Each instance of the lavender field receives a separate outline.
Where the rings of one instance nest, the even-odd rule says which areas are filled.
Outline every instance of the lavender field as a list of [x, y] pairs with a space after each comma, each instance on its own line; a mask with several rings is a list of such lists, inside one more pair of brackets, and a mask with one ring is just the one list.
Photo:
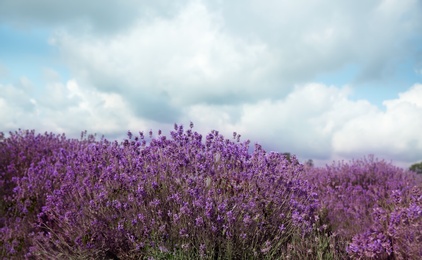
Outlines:
[[295, 157], [266, 151], [257, 144], [251, 153], [249, 141], [243, 142], [235, 132], [231, 138], [224, 137], [215, 131], [203, 136], [192, 129], [193, 125], [188, 129], [176, 125], [169, 135], [158, 133], [127, 133], [127, 139], [122, 142], [98, 139], [84, 132], [79, 140], [51, 133], [38, 134], [34, 131], [19, 131], [0, 136], [0, 259], [422, 259], [422, 175], [407, 171], [371, 156], [348, 162], [338, 162], [326, 167], [310, 167], [300, 164]]

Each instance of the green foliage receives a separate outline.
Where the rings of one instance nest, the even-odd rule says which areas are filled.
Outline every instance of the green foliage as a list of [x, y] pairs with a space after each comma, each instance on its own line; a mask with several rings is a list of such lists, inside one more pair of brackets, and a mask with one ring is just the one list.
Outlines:
[[290, 163], [291, 161], [291, 153], [287, 152], [285, 152], [281, 154], [289, 161]]
[[418, 174], [422, 174], [422, 162], [418, 162], [420, 163], [416, 163], [410, 166], [409, 170], [410, 170]]
[[305, 163], [305, 167], [306, 166], [310, 168], [314, 167], [314, 163], [312, 159], [308, 159]]

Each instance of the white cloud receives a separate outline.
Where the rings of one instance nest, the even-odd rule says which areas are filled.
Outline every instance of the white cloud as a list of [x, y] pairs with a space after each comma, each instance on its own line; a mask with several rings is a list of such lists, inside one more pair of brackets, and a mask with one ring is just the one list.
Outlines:
[[32, 93], [23, 91], [20, 86], [10, 85], [0, 85], [0, 91], [2, 95], [0, 98], [0, 122], [3, 122], [1, 131], [21, 129], [33, 129], [36, 125], [36, 130], [40, 132], [45, 131], [52, 131], [60, 133], [64, 132], [70, 136], [77, 136], [82, 130], [87, 130], [91, 133], [107, 134], [109, 136], [115, 136], [123, 134], [126, 129], [122, 129], [122, 125], [135, 130], [140, 127], [145, 128], [152, 123], [136, 117], [125, 103], [124, 99], [120, 95], [113, 93], [103, 93], [89, 89], [82, 89], [76, 81], [70, 80], [64, 84], [59, 82], [49, 83], [46, 88], [42, 93]]
[[[364, 100], [351, 100], [352, 89], [348, 86], [341, 88], [312, 83], [297, 86], [285, 98], [274, 100], [269, 99], [256, 102], [231, 105], [207, 104], [196, 104], [185, 107], [179, 122], [186, 123], [193, 121], [196, 126], [195, 130], [205, 133], [213, 129], [219, 130], [229, 139], [234, 130], [242, 135], [242, 140], [248, 139], [263, 144], [265, 149], [296, 154], [303, 160], [311, 158], [319, 164], [327, 163], [335, 159], [357, 157], [372, 154], [388, 159], [405, 166], [420, 159], [422, 155], [422, 138], [419, 133], [422, 126], [422, 84], [416, 84], [393, 100], [385, 101], [386, 110], [384, 111]], [[109, 136], [122, 136], [126, 128], [135, 131], [161, 128], [165, 131], [172, 128], [169, 124], [160, 125], [153, 121], [149, 121], [136, 116], [127, 104], [124, 97], [116, 93], [106, 93], [82, 88], [76, 81], [72, 80], [64, 84], [57, 83], [51, 84], [42, 97], [37, 100], [35, 94], [30, 95], [13, 85], [0, 85], [0, 90], [3, 94], [0, 100], [0, 121], [8, 123], [2, 126], [7, 129], [30, 128], [37, 124], [37, 131], [46, 131], [65, 132], [69, 135], [76, 136], [84, 129]], [[60, 110], [56, 104], [43, 102], [44, 98], [66, 103]]]
[[2, 0], [0, 3], [0, 22], [11, 24], [24, 29], [36, 26], [41, 27], [63, 28], [78, 33], [88, 32], [103, 35], [119, 32], [132, 24], [137, 17], [143, 17], [147, 19], [156, 16], [165, 16], [170, 17], [176, 13], [185, 0], [175, 0], [170, 2], [162, 0], [148, 1], [131, 0], [119, 1], [120, 2], [112, 1], [93, 0], [87, 1], [82, 0], [66, 1], [44, 0], [31, 1], [33, 0]]
[[252, 104], [240, 105], [236, 107], [217, 107], [209, 105], [192, 106], [187, 117], [202, 125], [211, 125], [224, 130], [225, 135], [230, 137], [232, 130], [240, 133], [246, 138], [259, 142], [267, 149], [297, 154], [303, 159], [311, 158], [320, 163], [327, 163], [335, 159], [357, 157], [373, 154], [389, 160], [393, 160], [401, 165], [419, 160], [422, 156], [422, 138], [419, 133], [422, 128], [422, 109], [421, 105], [422, 92], [422, 85], [416, 85], [400, 95], [397, 99], [386, 101], [386, 112], [364, 100], [354, 101], [350, 99], [351, 92], [349, 87], [341, 88], [312, 83], [296, 87], [286, 98], [274, 101], [266, 100]]
[[393, 100], [385, 101], [386, 111], [373, 111], [352, 119], [345, 124], [341, 130], [334, 135], [333, 140], [333, 145], [334, 149], [337, 153], [345, 156], [349, 156], [353, 154], [365, 154], [372, 153], [378, 155], [382, 155], [399, 160], [419, 160], [422, 156], [422, 137], [419, 132], [422, 127], [422, 85], [416, 84], [412, 88], [405, 92], [400, 94], [399, 98]]
[[31, 119], [35, 112], [34, 104], [30, 100], [30, 95], [27, 93], [30, 92], [30, 86], [27, 79], [23, 78], [20, 84], [16, 86], [10, 85], [11, 84], [4, 85], [0, 83], [0, 121], [3, 129], [10, 130], [14, 129], [15, 130], [20, 127], [21, 127], [20, 123], [24, 118], [28, 117], [27, 123], [35, 125], [36, 121]]
[[[348, 64], [356, 64], [359, 69], [356, 80], [363, 81], [390, 77], [398, 61], [414, 56], [416, 49], [412, 42], [422, 29], [422, 14], [418, 1], [358, 1], [351, 4], [321, 0], [310, 3], [283, 1], [259, 1], [251, 0], [217, 4], [210, 1], [197, 1], [179, 2], [178, 8], [172, 8], [171, 16], [156, 12], [151, 16], [134, 16], [131, 22], [124, 29], [106, 37], [64, 29], [51, 40], [61, 51], [78, 79], [83, 79], [102, 91], [116, 91], [131, 98], [136, 93], [143, 92], [142, 96], [130, 102], [136, 104], [140, 98], [145, 106], [134, 105], [135, 110], [142, 111], [155, 104], [147, 101], [152, 100], [163, 108], [166, 114], [172, 114], [163, 121], [174, 120], [179, 114], [179, 107], [187, 104], [253, 102], [268, 98], [283, 98], [294, 85], [311, 81], [317, 75], [334, 71]], [[151, 114], [139, 112], [142, 117]]]
[[[175, 122], [188, 122], [192, 120], [202, 133], [216, 128], [230, 137], [232, 130], [262, 144], [269, 149], [295, 153], [306, 159], [310, 158], [325, 162], [333, 159], [364, 155], [370, 153], [409, 162], [422, 158], [422, 140], [418, 131], [422, 126], [422, 86], [417, 84], [394, 99], [384, 102], [385, 111], [365, 100], [353, 100], [351, 96], [356, 85], [376, 79], [389, 79], [401, 62], [417, 57], [419, 39], [422, 35], [422, 9], [418, 0], [391, 0], [342, 2], [329, 0], [305, 1], [277, 1], [273, 0], [217, 1], [183, 0], [175, 1], [167, 8], [168, 1], [139, 1], [131, 0], [116, 4], [94, 0], [89, 2], [77, 0], [63, 4], [52, 0], [30, 1], [5, 0], [0, 3], [0, 22], [30, 27], [45, 26], [55, 31], [49, 41], [59, 52], [71, 74], [69, 81], [65, 81], [53, 70], [46, 69], [44, 73], [47, 83], [41, 87], [24, 78], [16, 84], [0, 84], [0, 121], [6, 129], [26, 128], [73, 133], [86, 129], [92, 132], [116, 135], [128, 130], [148, 129], [158, 126], [168, 126]], [[330, 86], [313, 82], [317, 75], [330, 73], [351, 64], [357, 67], [357, 75], [348, 86]]]
[[188, 6], [178, 15], [171, 19], [158, 18], [150, 24], [146, 24], [141, 21], [125, 33], [116, 35], [107, 39], [74, 35], [68, 33], [58, 34], [54, 41], [68, 60], [78, 78], [102, 91], [115, 92], [125, 97], [140, 116], [159, 119], [159, 115], [150, 110], [161, 110], [169, 116], [161, 115], [167, 122], [176, 120], [182, 106], [201, 103], [227, 103], [238, 102], [262, 97], [281, 90], [275, 89], [271, 82], [274, 72], [275, 57], [264, 43], [243, 40], [224, 33], [221, 17], [208, 11], [204, 5], [194, 2]]
[[422, 108], [422, 85], [420, 84], [414, 84], [416, 85], [412, 86], [410, 90], [402, 93], [399, 93], [399, 99], [393, 100], [388, 100], [384, 102], [384, 105], [390, 108], [396, 107], [401, 105], [412, 106], [416, 106], [420, 108]]
[[[358, 63], [361, 67], [360, 80], [364, 81], [389, 76], [394, 68], [394, 63], [406, 57], [411, 57], [418, 47], [414, 44], [415, 36], [420, 37], [422, 29], [422, 7], [419, 2], [414, 0], [396, 1], [354, 1], [349, 3], [327, 0], [311, 1], [265, 1], [264, 5], [262, 1], [250, 0], [252, 1], [234, 1], [230, 4], [221, 4], [227, 24], [235, 34], [241, 32], [245, 35], [251, 34], [256, 35], [270, 45], [270, 47], [276, 46], [284, 60], [288, 61], [282, 67], [289, 73], [289, 77], [302, 78], [310, 77], [322, 71], [333, 71], [345, 64]], [[234, 10], [241, 10], [238, 15], [231, 15]]]

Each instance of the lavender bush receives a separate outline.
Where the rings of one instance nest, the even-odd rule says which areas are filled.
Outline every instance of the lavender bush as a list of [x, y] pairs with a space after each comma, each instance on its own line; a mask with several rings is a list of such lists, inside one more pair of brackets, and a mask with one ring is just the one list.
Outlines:
[[341, 237], [347, 250], [349, 257], [356, 259], [422, 259], [422, 179], [413, 172], [408, 172], [396, 167], [389, 163], [375, 159], [372, 155], [368, 157], [348, 163], [341, 162], [324, 168], [309, 169], [306, 174], [308, 180], [318, 188], [321, 204], [321, 210], [325, 211], [331, 230]]
[[1, 152], [4, 156], [1, 162], [2, 210], [0, 252], [1, 258], [18, 259], [58, 258], [93, 259], [163, 259], [174, 258], [229, 259], [319, 258], [324, 257], [335, 258], [335, 250], [319, 216], [319, 202], [313, 187], [301, 177], [304, 173], [303, 166], [292, 156], [289, 161], [279, 153], [267, 153], [257, 144], [253, 153], [248, 152], [249, 142], [239, 142], [239, 135], [234, 133], [232, 142], [214, 130], [204, 138], [198, 133], [175, 125], [175, 130], [170, 133], [170, 138], [161, 135], [161, 130], [156, 138], [146, 137], [142, 132], [135, 136], [128, 131], [128, 139], [121, 143], [109, 141], [103, 138], [97, 141], [91, 136], [82, 135], [81, 141], [51, 134], [37, 135], [33, 132], [23, 131], [13, 133], [1, 142]]
[[342, 162], [323, 168], [309, 168], [299, 164], [296, 157], [272, 152], [267, 154], [258, 144], [251, 154], [248, 141], [242, 143], [235, 132], [232, 140], [226, 139], [215, 130], [204, 137], [190, 128], [185, 131], [182, 126], [176, 126], [169, 136], [140, 133], [136, 136], [128, 131], [128, 138], [121, 143], [93, 136], [83, 132], [80, 140], [50, 133], [37, 134], [33, 131], [19, 131], [0, 136], [0, 258], [6, 259], [268, 259], [422, 259], [421, 245], [422, 239], [422, 177], [371, 157], [346, 163]]
[[22, 258], [22, 253], [28, 250], [31, 245], [28, 235], [35, 231], [34, 226], [37, 220], [37, 216], [45, 202], [46, 195], [56, 188], [60, 186], [60, 179], [47, 174], [47, 169], [57, 162], [60, 151], [77, 149], [89, 143], [94, 142], [94, 136], [91, 135], [86, 138], [86, 132], [80, 141], [66, 139], [65, 135], [56, 135], [52, 133], [46, 133], [43, 135], [36, 135], [34, 131], [24, 131], [20, 130], [16, 132], [10, 132], [8, 138], [4, 138], [3, 132], [0, 136], [0, 241], [0, 256], [14, 258]]

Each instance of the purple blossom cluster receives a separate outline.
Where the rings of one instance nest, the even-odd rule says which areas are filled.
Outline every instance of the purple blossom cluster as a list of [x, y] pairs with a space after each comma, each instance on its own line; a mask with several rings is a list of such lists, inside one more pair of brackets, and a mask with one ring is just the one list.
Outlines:
[[378, 160], [372, 156], [359, 160], [355, 160], [349, 163], [339, 162], [325, 168], [314, 168], [306, 171], [307, 179], [314, 184], [320, 197], [321, 210], [326, 212], [326, 217], [332, 231], [341, 237], [349, 257], [353, 259], [422, 259], [422, 179], [415, 173], [406, 171], [382, 160]]
[[422, 176], [403, 170], [372, 156], [347, 163], [339, 162], [323, 168], [302, 166], [295, 157], [263, 150], [257, 143], [251, 153], [248, 141], [240, 143], [240, 135], [235, 133], [230, 141], [214, 130], [205, 137], [194, 131], [192, 123], [187, 131], [177, 124], [169, 135], [140, 132], [136, 135], [129, 131], [124, 142], [111, 141], [82, 133], [80, 139], [72, 139], [51, 133], [37, 134], [33, 131], [10, 132], [7, 138], [0, 132], [0, 258], [5, 259], [222, 259], [422, 259]]
[[253, 152], [249, 152], [249, 141], [240, 142], [238, 134], [233, 133], [233, 140], [226, 139], [215, 130], [204, 137], [191, 129], [186, 130], [176, 124], [169, 136], [162, 135], [160, 130], [157, 136], [150, 132], [148, 137], [141, 131], [137, 136], [128, 131], [128, 138], [122, 142], [110, 141], [104, 138], [97, 140], [83, 132], [79, 141], [50, 133], [37, 134], [33, 131], [16, 131], [0, 141], [0, 183], [1, 187], [0, 256], [4, 259], [58, 259], [62, 258], [105, 259], [165, 259], [169, 258], [224, 259], [238, 259], [311, 258], [317, 255], [334, 255], [335, 250], [320, 214], [320, 203], [314, 186], [304, 178], [306, 171], [293, 155], [288, 160], [283, 154], [266, 152], [257, 144]]

